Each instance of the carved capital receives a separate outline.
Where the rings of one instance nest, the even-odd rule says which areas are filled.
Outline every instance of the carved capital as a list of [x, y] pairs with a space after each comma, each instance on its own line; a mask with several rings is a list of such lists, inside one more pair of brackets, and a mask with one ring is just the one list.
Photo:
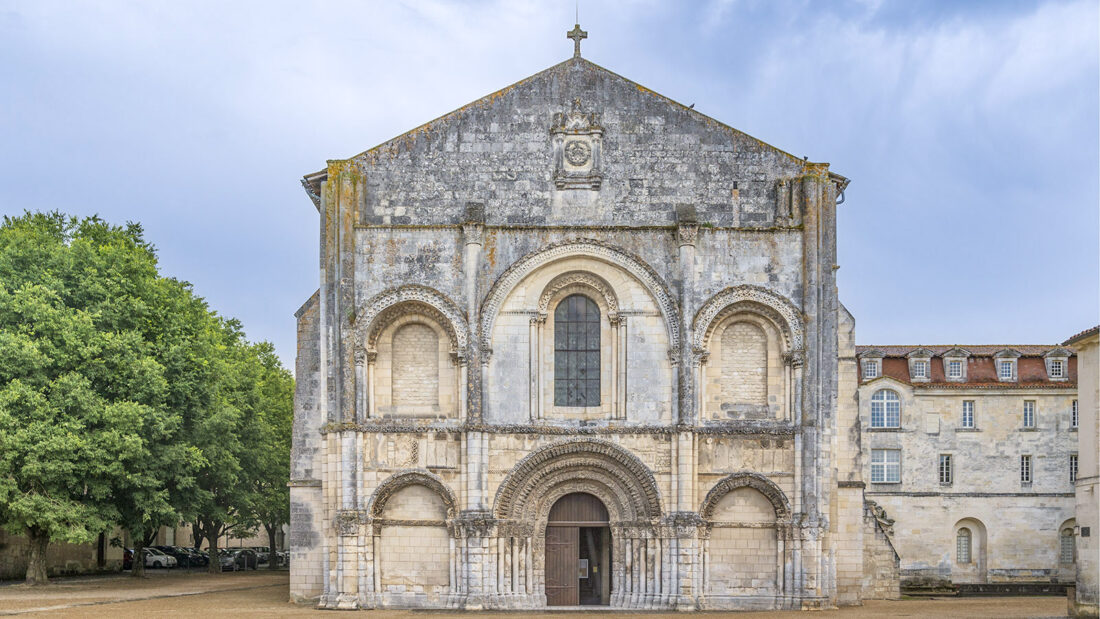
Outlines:
[[699, 229], [699, 225], [695, 223], [680, 223], [677, 228], [678, 243], [681, 247], [687, 245], [694, 246], [696, 243]]

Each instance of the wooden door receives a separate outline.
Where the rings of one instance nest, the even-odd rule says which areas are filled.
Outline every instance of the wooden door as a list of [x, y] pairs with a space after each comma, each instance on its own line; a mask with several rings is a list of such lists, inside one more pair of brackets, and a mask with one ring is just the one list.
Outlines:
[[546, 530], [545, 560], [547, 606], [571, 606], [579, 604], [578, 574], [577, 567], [579, 552], [579, 526], [548, 526]]

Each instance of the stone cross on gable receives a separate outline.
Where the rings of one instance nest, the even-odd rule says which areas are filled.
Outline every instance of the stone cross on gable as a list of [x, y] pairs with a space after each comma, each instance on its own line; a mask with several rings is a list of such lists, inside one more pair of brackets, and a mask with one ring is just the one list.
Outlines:
[[575, 28], [567, 33], [567, 38], [573, 39], [575, 44], [574, 57], [579, 58], [581, 55], [580, 47], [581, 41], [588, 36], [586, 31], [581, 30], [579, 24], [575, 24]]

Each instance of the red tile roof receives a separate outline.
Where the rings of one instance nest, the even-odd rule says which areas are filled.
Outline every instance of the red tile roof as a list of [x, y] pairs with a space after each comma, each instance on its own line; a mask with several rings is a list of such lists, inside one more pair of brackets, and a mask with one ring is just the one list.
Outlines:
[[[1066, 371], [1067, 379], [1061, 382], [1048, 379], [1044, 354], [1061, 346], [1041, 345], [999, 345], [957, 346], [970, 352], [971, 356], [967, 359], [966, 382], [946, 381], [944, 361], [940, 354], [956, 347], [954, 346], [889, 346], [857, 346], [857, 354], [874, 350], [880, 351], [885, 355], [882, 360], [881, 375], [918, 388], [955, 389], [987, 388], [994, 389], [1075, 389], [1077, 385], [1077, 356], [1071, 356], [1068, 360]], [[1017, 382], [1000, 382], [997, 377], [995, 361], [992, 355], [1006, 349], [1014, 350], [1022, 354], [1017, 361]], [[910, 379], [908, 353], [919, 348], [929, 349], [935, 353], [930, 362], [930, 380], [915, 382]], [[876, 379], [863, 379], [861, 371], [860, 384]]]
[[1100, 325], [1098, 325], [1080, 332], [1072, 336], [1063, 342], [1063, 346], [1067, 346], [1075, 342], [1096, 334], [1100, 332]]

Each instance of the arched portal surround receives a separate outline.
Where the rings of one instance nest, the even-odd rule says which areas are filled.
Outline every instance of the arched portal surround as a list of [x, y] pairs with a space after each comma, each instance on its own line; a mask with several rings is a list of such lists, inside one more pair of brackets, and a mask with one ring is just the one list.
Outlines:
[[528, 275], [539, 268], [556, 261], [573, 257], [590, 257], [622, 268], [639, 281], [655, 298], [662, 314], [668, 333], [671, 350], [679, 350], [680, 340], [679, 312], [673, 296], [658, 274], [638, 257], [620, 248], [592, 239], [580, 239], [554, 244], [529, 254], [518, 260], [499, 277], [487, 294], [481, 308], [480, 336], [482, 349], [488, 352], [491, 348], [491, 339], [494, 323], [509, 292]]
[[454, 412], [461, 420], [466, 414], [466, 388], [467, 376], [466, 357], [469, 339], [469, 331], [465, 318], [455, 303], [438, 291], [422, 285], [404, 285], [383, 291], [359, 306], [356, 311], [353, 324], [355, 363], [356, 420], [360, 421], [379, 416], [381, 412], [378, 407], [380, 382], [393, 378], [377, 374], [380, 344], [392, 337], [396, 328], [409, 323], [424, 324], [440, 335], [442, 354], [449, 352], [449, 371], [442, 374], [453, 378], [441, 382], [438, 409], [443, 410], [443, 417]]
[[505, 570], [499, 579], [499, 590], [503, 596], [524, 596], [537, 606], [545, 606], [545, 533], [551, 508], [561, 498], [574, 493], [587, 493], [599, 499], [608, 510], [612, 550], [611, 605], [626, 608], [658, 607], [663, 590], [667, 604], [672, 557], [660, 525], [662, 517], [661, 501], [656, 481], [649, 469], [637, 457], [611, 442], [598, 439], [581, 439], [556, 442], [537, 449], [517, 463], [496, 493], [493, 514], [498, 523], [501, 548], [522, 548], [525, 554], [500, 564], [522, 565], [523, 570]]
[[[714, 485], [703, 500], [699, 511], [703, 524], [701, 534], [702, 574], [702, 597], [699, 604], [705, 609], [715, 609], [735, 606], [742, 593], [731, 594], [728, 579], [730, 570], [746, 572], [735, 564], [747, 563], [753, 566], [750, 571], [754, 588], [758, 586], [757, 575], [764, 581], [770, 581], [767, 585], [771, 590], [758, 595], [761, 599], [762, 607], [781, 607], [783, 598], [790, 589], [793, 575], [788, 569], [796, 543], [790, 503], [782, 489], [768, 478], [758, 473], [743, 471], [726, 476]], [[716, 509], [727, 497], [736, 499], [736, 493], [746, 491], [766, 507], [757, 506], [757, 518], [750, 516], [751, 508], [739, 508], [735, 519], [719, 516]], [[765, 578], [761, 571], [765, 562], [772, 566], [774, 578]]]
[[[779, 294], [757, 286], [743, 285], [725, 289], [709, 299], [695, 315], [692, 325], [692, 339], [693, 361], [696, 366], [697, 406], [703, 419], [752, 418], [790, 421], [799, 419], [800, 405], [797, 395], [801, 387], [804, 358], [804, 333], [802, 315], [793, 304]], [[728, 330], [744, 324], [763, 334], [761, 378], [767, 397], [751, 404], [722, 401], [730, 368], [723, 367], [738, 351], [731, 355], [722, 347], [730, 344], [724, 336]]]

